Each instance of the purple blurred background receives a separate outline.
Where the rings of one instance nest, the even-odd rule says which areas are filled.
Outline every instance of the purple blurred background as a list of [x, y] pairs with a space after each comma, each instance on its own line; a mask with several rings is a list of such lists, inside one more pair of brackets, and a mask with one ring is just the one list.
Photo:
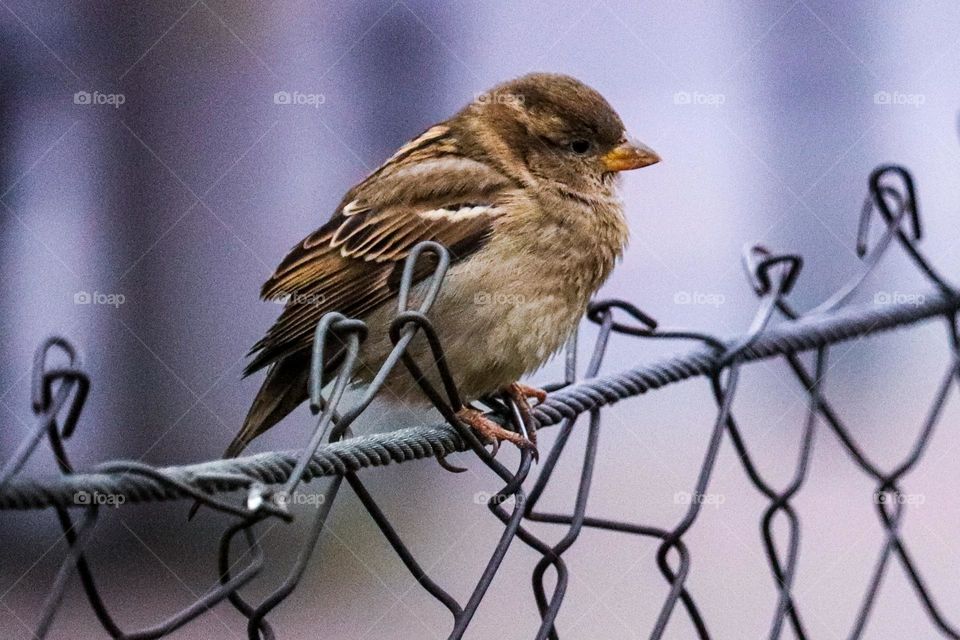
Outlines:
[[[50, 333], [64, 334], [81, 347], [95, 383], [71, 452], [81, 468], [115, 457], [172, 465], [217, 457], [238, 426], [261, 378], [239, 380], [245, 353], [280, 310], [257, 299], [258, 287], [289, 247], [328, 218], [344, 192], [409, 138], [495, 83], [536, 69], [570, 73], [599, 89], [619, 111], [632, 133], [662, 154], [662, 164], [626, 177], [624, 195], [634, 236], [627, 257], [600, 295], [628, 298], [663, 323], [731, 335], [746, 329], [757, 303], [738, 266], [741, 246], [756, 242], [804, 254], [807, 263], [794, 297], [802, 309], [818, 303], [861, 267], [852, 247], [868, 172], [883, 161], [903, 163], [915, 173], [927, 235], [923, 246], [947, 275], [960, 272], [957, 110], [960, 103], [960, 5], [954, 2], [618, 2], [614, 0], [448, 3], [407, 0], [342, 3], [116, 2], [69, 3], [2, 0], [0, 6], [0, 258], [4, 282], [0, 334], [0, 450], [10, 452], [32, 428], [28, 374], [36, 344]], [[417, 586], [348, 491], [344, 491], [301, 588], [270, 617], [281, 638], [445, 638], [450, 615]], [[714, 404], [704, 381], [694, 381], [623, 404], [607, 413], [589, 513], [667, 527], [685, 512], [675, 493], [692, 488], [706, 444]], [[881, 544], [869, 480], [856, 470], [831, 434], [820, 431], [807, 484], [796, 503], [804, 525], [796, 595], [812, 638], [846, 638]], [[153, 623], [192, 601], [216, 580], [215, 544], [226, 519], [207, 513], [185, 525], [186, 504], [124, 508], [103, 517], [92, 558], [106, 597], [128, 629]], [[499, 488], [498, 480], [467, 456], [456, 457], [474, 472], [453, 476], [427, 461], [371, 471], [363, 477], [433, 578], [465, 600], [502, 528], [475, 496]], [[941, 325], [923, 327], [834, 349], [829, 392], [871, 455], [891, 466], [905, 456], [948, 360]], [[690, 585], [716, 638], [762, 637], [777, 603], [757, 525], [764, 506], [726, 442], [710, 489], [726, 499], [703, 515], [687, 538], [694, 559]], [[558, 623], [564, 638], [647, 638], [667, 588], [655, 566], [656, 542], [588, 531], [568, 555], [572, 581]], [[958, 410], [951, 402], [926, 459], [903, 488], [925, 499], [908, 513], [903, 529], [943, 610], [960, 611], [960, 507], [955, 493]], [[3, 513], [0, 522], [5, 551], [0, 579], [0, 638], [28, 638], [64, 547], [53, 513]], [[736, 409], [762, 470], [784, 483], [791, 475], [806, 405], [780, 363], [748, 369]], [[528, 578], [537, 555], [514, 543], [467, 637], [532, 638], [538, 620]], [[934, 637], [900, 566], [890, 566], [867, 630], [868, 638]], [[867, 282], [859, 303], [928, 291], [905, 260], [893, 254]], [[275, 561], [248, 592], [263, 596], [280, 580], [304, 525], [264, 527], [264, 542]], [[586, 431], [580, 430], [542, 504], [548, 510], [570, 510]], [[103, 637], [75, 583], [51, 638]], [[242, 638], [245, 621], [226, 605], [175, 634], [176, 638]], [[609, 372], [686, 347], [622, 339], [606, 363]], [[299, 445], [311, 421], [305, 408], [254, 445], [258, 451]], [[372, 411], [360, 430], [410, 426], [410, 416]], [[690, 625], [678, 610], [667, 637], [692, 638]], [[275, 92], [306, 94], [312, 104], [276, 104]], [[27, 473], [54, 472], [43, 450]], [[561, 366], [552, 362], [535, 380], [556, 380]], [[583, 328], [584, 349], [595, 333]]]

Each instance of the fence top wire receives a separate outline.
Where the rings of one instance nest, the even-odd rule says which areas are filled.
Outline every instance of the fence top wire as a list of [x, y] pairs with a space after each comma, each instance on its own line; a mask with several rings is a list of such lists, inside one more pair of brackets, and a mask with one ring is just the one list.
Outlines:
[[[938, 291], [923, 297], [923, 302], [848, 307], [831, 314], [788, 320], [762, 331], [742, 353], [740, 359], [746, 362], [799, 352], [889, 330], [960, 310], [960, 297]], [[598, 376], [551, 393], [545, 402], [534, 407], [533, 416], [541, 427], [556, 425], [564, 419], [678, 382], [717, 371], [723, 354], [705, 345], [678, 355], [611, 374]], [[443, 423], [355, 437], [318, 447], [304, 475], [303, 480], [342, 474], [366, 468], [464, 451], [470, 448], [453, 426]], [[185, 489], [148, 475], [123, 473], [122, 463], [112, 465], [92, 472], [42, 478], [13, 477], [0, 491], [0, 509], [40, 509], [52, 506], [76, 506], [76, 492], [122, 495], [129, 503], [176, 499], [192, 497]], [[301, 451], [268, 452], [232, 459], [160, 468], [158, 472], [181, 483], [212, 493], [238, 490], [249, 485], [249, 481], [227, 478], [238, 474], [264, 484], [282, 484], [288, 480]], [[740, 337], [725, 341], [729, 346], [740, 342]]]

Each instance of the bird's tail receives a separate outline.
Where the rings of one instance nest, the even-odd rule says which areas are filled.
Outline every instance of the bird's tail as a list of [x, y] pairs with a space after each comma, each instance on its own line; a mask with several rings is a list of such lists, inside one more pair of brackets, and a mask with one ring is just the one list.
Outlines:
[[[304, 354], [295, 354], [281, 360], [272, 365], [263, 384], [257, 394], [240, 430], [228, 446], [223, 457], [228, 458], [237, 457], [255, 438], [268, 430], [308, 398], [308, 387], [310, 355], [308, 351]], [[189, 510], [187, 519], [192, 520], [202, 504], [197, 499]]]
[[[257, 394], [240, 430], [228, 446], [223, 457], [228, 458], [237, 457], [255, 438], [264, 433], [289, 414], [309, 397], [308, 384], [310, 373], [311, 352], [308, 350], [285, 357], [272, 365], [263, 384]], [[340, 350], [332, 354], [324, 373], [338, 369], [344, 353]], [[198, 499], [193, 505], [188, 514], [188, 519], [192, 519], [202, 504]]]
[[268, 430], [291, 412], [308, 398], [308, 382], [310, 370], [310, 352], [305, 352], [291, 355], [272, 365], [248, 412], [241, 429], [228, 446], [224, 454], [224, 459], [238, 456], [254, 439]]

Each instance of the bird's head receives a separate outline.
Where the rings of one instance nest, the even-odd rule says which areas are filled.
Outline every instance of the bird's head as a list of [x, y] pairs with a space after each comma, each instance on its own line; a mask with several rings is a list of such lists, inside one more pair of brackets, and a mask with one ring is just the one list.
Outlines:
[[524, 164], [529, 173], [539, 180], [555, 181], [576, 188], [609, 181], [611, 177], [622, 171], [644, 167], [658, 162], [660, 158], [651, 148], [628, 137], [622, 120], [606, 100], [595, 90], [570, 76], [546, 73], [533, 73], [499, 85], [479, 96], [462, 114], [476, 120], [495, 133], [515, 158]]

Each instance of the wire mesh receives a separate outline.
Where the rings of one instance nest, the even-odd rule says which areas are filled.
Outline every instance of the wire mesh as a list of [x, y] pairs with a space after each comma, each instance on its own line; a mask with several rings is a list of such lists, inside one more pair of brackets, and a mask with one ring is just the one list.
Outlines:
[[[711, 638], [708, 624], [687, 584], [692, 556], [684, 540], [701, 513], [722, 442], [729, 439], [750, 482], [768, 501], [760, 520], [765, 555], [777, 593], [776, 607], [770, 613], [769, 638], [779, 638], [787, 625], [797, 639], [811, 637], [792, 593], [799, 560], [800, 518], [792, 503], [806, 480], [818, 425], [833, 432], [861, 471], [875, 482], [874, 501], [884, 540], [848, 637], [860, 638], [877, 601], [883, 574], [892, 563], [901, 564], [933, 628], [941, 637], [959, 638], [960, 632], [936, 603], [899, 529], [906, 510], [900, 484], [922, 458], [954, 382], [960, 383], [960, 336], [956, 327], [960, 295], [920, 252], [921, 226], [913, 179], [903, 167], [889, 165], [874, 170], [861, 214], [856, 248], [866, 268], [826, 301], [810, 311], [800, 312], [787, 300], [803, 266], [801, 257], [753, 246], [744, 253], [745, 270], [759, 301], [754, 321], [745, 334], [732, 340], [693, 331], [666, 330], [628, 301], [610, 300], [592, 304], [587, 317], [600, 327], [589, 362], [579, 377], [575, 335], [567, 349], [564, 381], [551, 386], [549, 398], [526, 412], [507, 397], [482, 399], [493, 418], [524, 434], [554, 424], [560, 429], [529, 489], [523, 487], [534, 462], [531, 451], [522, 449], [517, 469], [506, 468], [455, 416], [463, 406], [428, 314], [450, 261], [445, 247], [429, 242], [416, 246], [406, 263], [390, 335], [395, 345], [376, 379], [382, 381], [394, 367], [404, 367], [447, 422], [357, 437], [350, 428], [378, 394], [381, 385], [375, 381], [352, 407], [343, 402], [367, 328], [361, 321], [331, 312], [316, 327], [309, 399], [318, 421], [303, 449], [163, 469], [124, 461], [107, 462], [80, 473], [71, 465], [65, 444], [77, 428], [91, 382], [71, 343], [54, 337], [38, 348], [32, 377], [32, 403], [37, 425], [0, 470], [0, 509], [53, 509], [66, 538], [67, 550], [40, 612], [35, 635], [45, 639], [75, 573], [97, 618], [109, 637], [142, 640], [165, 637], [226, 600], [246, 618], [249, 639], [276, 638], [268, 616], [299, 584], [344, 480], [416, 581], [452, 615], [451, 639], [463, 638], [511, 544], [518, 540], [540, 554], [531, 579], [540, 619], [536, 639], [560, 638], [556, 620], [566, 594], [570, 574], [563, 557], [587, 528], [659, 539], [657, 566], [669, 588], [649, 636], [661, 639], [672, 619], [687, 615], [699, 638]], [[122, 504], [191, 498], [234, 519], [220, 539], [217, 563], [219, 584], [182, 610], [150, 627], [133, 631], [121, 629], [100, 593], [87, 553], [102, 502], [97, 496], [115, 496]], [[605, 406], [694, 377], [706, 378], [716, 402], [715, 419], [685, 515], [670, 528], [592, 517], [587, 512]], [[501, 536], [467, 600], [458, 600], [429, 576], [358, 476], [364, 468], [472, 450], [503, 483], [489, 498], [487, 507], [504, 524]], [[950, 359], [921, 429], [906, 456], [889, 470], [870, 460], [824, 392], [829, 349], [838, 342], [932, 319], [944, 320]], [[798, 454], [788, 484], [778, 488], [758, 471], [732, 409], [744, 366], [769, 358], [783, 359], [806, 393], [807, 407]], [[268, 519], [292, 520], [289, 502], [305, 481], [326, 475], [331, 478], [285, 580], [260, 602], [250, 602], [240, 591], [258, 576], [268, 561], [254, 530]], [[898, 245], [935, 290], [918, 303], [860, 307], [846, 304], [888, 248]], [[536, 509], [581, 414], [588, 414], [586, 441], [572, 513], [550, 513]], [[697, 345], [685, 354], [613, 374], [599, 375], [612, 336], [691, 341]], [[27, 478], [19, 472], [46, 438], [62, 475], [51, 478]], [[344, 340], [347, 355], [332, 380], [321, 380], [328, 339]], [[428, 338], [434, 361], [417, 363], [406, 348], [418, 333]], [[433, 264], [418, 306], [410, 307], [417, 265]], [[552, 524], [564, 531], [559, 541], [550, 545], [524, 524], [531, 522]], [[231, 550], [239, 536], [246, 547], [245, 564], [239, 571], [231, 562]], [[786, 547], [778, 548], [772, 527], [776, 520], [787, 522]], [[885, 230], [871, 247], [869, 239], [871, 221], [879, 215]], [[438, 369], [443, 388], [434, 388], [422, 374], [426, 366]], [[67, 366], [49, 367], [49, 355], [56, 350], [66, 355]], [[800, 353], [813, 351], [814, 366], [804, 365]]]

